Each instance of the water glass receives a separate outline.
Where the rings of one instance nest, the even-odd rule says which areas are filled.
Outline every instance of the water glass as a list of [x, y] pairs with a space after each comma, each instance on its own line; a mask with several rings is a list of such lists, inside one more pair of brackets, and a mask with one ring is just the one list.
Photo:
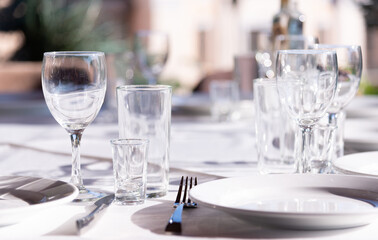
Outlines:
[[338, 115], [336, 124], [332, 121], [328, 120], [334, 115], [327, 112], [324, 117], [320, 119], [318, 123], [314, 126], [313, 133], [310, 140], [310, 165], [311, 173], [333, 173], [333, 168], [332, 164], [334, 160], [344, 155], [344, 142], [343, 137], [344, 127], [346, 116], [342, 110]]
[[332, 173], [332, 162], [336, 157], [336, 145], [335, 143], [337, 131], [337, 127], [334, 125], [329, 123], [326, 115], [315, 125], [313, 129], [313, 133], [310, 139], [310, 145], [309, 143], [310, 152], [309, 156], [310, 158], [309, 162], [310, 168], [310, 173]]
[[171, 114], [171, 100], [172, 90], [170, 86], [160, 85], [128, 85], [126, 86], [118, 86], [117, 91], [119, 134], [119, 138], [140, 138], [149, 140], [149, 149], [147, 165], [147, 197], [160, 197], [166, 195], [168, 186], [169, 176], [169, 158], [170, 136]]
[[146, 173], [148, 149], [148, 140], [138, 139], [115, 139], [111, 140], [111, 144], [113, 156], [113, 170], [115, 181], [115, 203], [121, 205], [135, 205], [144, 203], [146, 192]]
[[211, 110], [212, 116], [215, 121], [227, 121], [232, 119], [235, 109], [236, 104], [239, 99], [239, 90], [238, 85], [236, 82], [229, 80], [214, 80], [210, 82], [209, 91], [211, 101], [212, 105]]
[[282, 110], [277, 91], [277, 85], [275, 80], [262, 78], [254, 80], [254, 90], [255, 120], [256, 143], [258, 158], [258, 166], [259, 172], [264, 174], [273, 173], [293, 173], [297, 171], [297, 167], [295, 155], [296, 135], [297, 128], [295, 122], [288, 117], [287, 113]]

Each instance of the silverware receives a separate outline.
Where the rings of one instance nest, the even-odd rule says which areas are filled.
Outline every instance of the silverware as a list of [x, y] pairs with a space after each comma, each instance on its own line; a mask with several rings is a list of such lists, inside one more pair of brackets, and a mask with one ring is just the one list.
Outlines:
[[113, 201], [115, 196], [112, 194], [110, 195], [106, 196], [96, 201], [94, 204], [96, 207], [95, 209], [86, 216], [81, 218], [76, 221], [77, 230], [80, 231], [85, 227], [89, 225], [94, 219], [97, 214], [101, 211], [109, 206]]
[[[177, 194], [175, 202], [173, 207], [175, 207], [176, 208], [174, 212], [170, 218], [167, 225], [165, 229], [166, 232], [180, 233], [182, 229], [181, 227], [182, 219], [182, 214], [183, 208], [195, 208], [197, 207], [197, 203], [191, 201], [189, 197], [187, 198], [190, 189], [192, 188], [193, 184], [193, 179], [194, 178], [190, 177], [190, 181], [188, 185], [188, 177], [186, 177], [185, 182], [184, 196], [183, 197], [181, 201], [180, 202], [182, 191], [182, 190], [184, 183], [184, 176], [182, 176], [180, 183], [179, 189]], [[194, 182], [194, 186], [198, 185], [197, 184], [197, 177], [195, 177]]]

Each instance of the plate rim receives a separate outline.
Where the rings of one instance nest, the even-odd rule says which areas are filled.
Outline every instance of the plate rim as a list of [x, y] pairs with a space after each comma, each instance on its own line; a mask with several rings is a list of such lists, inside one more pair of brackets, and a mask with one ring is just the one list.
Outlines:
[[[196, 191], [195, 189], [199, 188], [202, 184], [192, 188], [189, 193], [190, 198], [199, 204], [207, 206], [212, 208], [221, 209], [227, 212], [232, 212], [236, 211], [241, 212], [248, 212], [262, 215], [287, 215], [304, 217], [309, 216], [344, 216], [351, 215], [349, 216], [365, 214], [369, 215], [371, 214], [378, 215], [378, 208], [372, 208], [368, 210], [359, 212], [343, 212], [327, 213], [305, 212], [291, 212], [273, 211], [251, 210], [242, 208], [223, 206], [225, 205], [217, 205], [212, 203], [206, 202], [192, 195], [192, 192]], [[322, 175], [314, 174], [280, 174], [275, 175], [259, 175], [242, 177], [238, 177], [224, 178], [212, 181], [210, 182], [221, 181], [228, 181], [233, 179], [254, 178], [257, 176], [263, 177], [266, 176], [281, 176], [279, 177], [292, 176], [305, 177], [307, 176], [325, 178], [326, 176], [330, 176], [338, 178], [345, 178], [343, 177], [352, 178], [357, 178], [370, 179], [378, 181], [378, 178], [375, 176], [349, 175], [335, 174], [327, 174]]]
[[34, 204], [16, 207], [12, 207], [4, 209], [0, 209], [0, 214], [11, 214], [12, 212], [19, 211], [27, 211], [34, 210], [40, 208], [46, 207], [50, 207], [50, 205], [55, 205], [59, 204], [68, 203], [72, 201], [78, 196], [79, 192], [79, 191], [76, 186], [75, 186], [71, 183], [60, 180], [42, 177], [29, 176], [19, 175], [1, 175], [0, 177], [22, 177], [27, 178], [31, 180], [47, 180], [53, 182], [60, 182], [71, 187], [73, 190], [71, 194], [62, 198], [50, 201]]
[[[370, 177], [378, 177], [378, 174], [375, 175], [375, 174], [364, 173], [359, 171], [355, 171], [343, 168], [343, 167], [338, 166], [338, 162], [341, 161], [342, 161], [342, 159], [354, 157], [357, 155], [362, 155], [377, 154], [377, 158], [378, 156], [378, 151], [367, 151], [365, 152], [361, 152], [345, 155], [336, 159], [332, 161], [333, 168], [337, 171], [348, 175], [352, 175]], [[378, 164], [378, 161], [377, 162]]]

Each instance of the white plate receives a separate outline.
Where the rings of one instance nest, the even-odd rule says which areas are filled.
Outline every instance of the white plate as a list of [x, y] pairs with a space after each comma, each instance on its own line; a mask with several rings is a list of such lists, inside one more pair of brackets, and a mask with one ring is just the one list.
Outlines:
[[41, 210], [47, 208], [70, 202], [78, 195], [78, 189], [71, 184], [59, 181], [48, 179], [32, 177], [14, 176], [0, 176], [0, 225], [2, 226], [17, 223], [25, 218], [37, 213]]
[[190, 191], [190, 197], [200, 205], [215, 208], [247, 221], [259, 224], [292, 229], [309, 229], [313, 230], [346, 228], [366, 225], [378, 218], [378, 209], [371, 204], [357, 199], [362, 198], [370, 200], [378, 198], [378, 178], [357, 176], [337, 175], [304, 175], [298, 174], [286, 175], [260, 175], [245, 177], [223, 179], [205, 183], [197, 186]]
[[378, 151], [374, 151], [372, 152], [368, 152], [346, 155], [333, 161], [333, 165], [336, 170], [343, 173], [350, 174], [354, 174], [370, 176], [378, 176]]

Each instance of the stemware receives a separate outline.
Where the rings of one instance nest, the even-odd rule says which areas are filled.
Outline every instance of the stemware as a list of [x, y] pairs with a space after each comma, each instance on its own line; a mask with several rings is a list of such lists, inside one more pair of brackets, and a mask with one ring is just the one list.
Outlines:
[[300, 159], [298, 167], [298, 172], [304, 173], [311, 172], [310, 151], [309, 146], [313, 127], [326, 112], [331, 104], [336, 92], [338, 71], [337, 62], [337, 56], [335, 51], [325, 50], [318, 50], [310, 49], [308, 50], [280, 50], [277, 52], [276, 69], [276, 74], [277, 88], [281, 104], [292, 118], [295, 119], [301, 131], [302, 138], [300, 152]]
[[362, 68], [362, 56], [361, 47], [357, 45], [347, 45], [325, 44], [317, 44], [312, 47], [315, 49], [327, 49], [336, 51], [338, 63], [338, 71], [339, 71], [337, 83], [337, 90], [333, 102], [327, 112], [326, 118], [329, 126], [333, 129], [330, 141], [330, 144], [334, 144], [335, 149], [333, 157], [335, 158], [343, 156], [344, 152], [343, 148], [344, 144], [343, 135], [343, 116], [341, 116], [342, 112], [345, 107], [354, 97], [358, 90], [361, 78]]
[[142, 30], [144, 31], [138, 31], [135, 37], [135, 43], [134, 48], [139, 65], [143, 75], [148, 80], [148, 84], [157, 84], [157, 80], [160, 74], [163, 70], [165, 64], [168, 58], [169, 48], [169, 42], [168, 35], [163, 32]]
[[103, 196], [103, 194], [94, 192], [89, 190], [84, 187], [80, 167], [80, 141], [84, 130], [96, 117], [103, 103], [106, 89], [106, 72], [105, 55], [101, 52], [44, 52], [42, 68], [42, 86], [43, 92], [48, 108], [55, 119], [70, 135], [72, 147], [72, 166], [71, 181], [79, 190], [79, 197], [74, 201], [90, 201]]

